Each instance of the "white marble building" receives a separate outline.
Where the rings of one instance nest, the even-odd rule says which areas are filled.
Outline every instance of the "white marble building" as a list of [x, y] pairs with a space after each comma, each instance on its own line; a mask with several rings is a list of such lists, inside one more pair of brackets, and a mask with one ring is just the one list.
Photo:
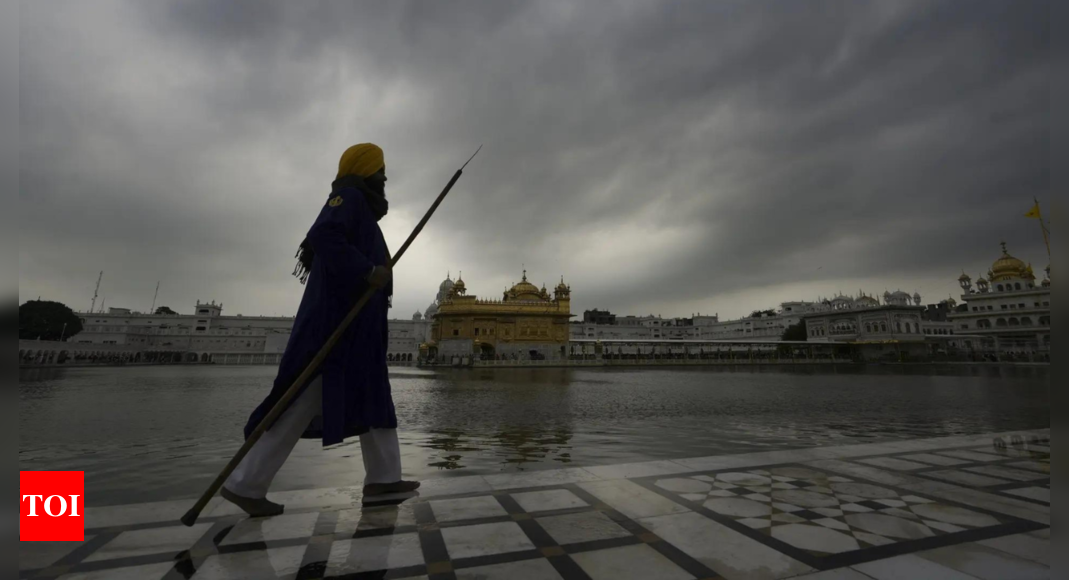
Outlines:
[[641, 340], [652, 340], [694, 338], [698, 337], [700, 330], [692, 324], [691, 319], [666, 319], [659, 316], [649, 315], [645, 316], [618, 316], [616, 324], [599, 324], [583, 322], [574, 322], [570, 324], [570, 335], [572, 339], [592, 338], [597, 339]]
[[770, 313], [758, 313], [754, 316], [730, 321], [721, 321], [718, 315], [696, 315], [690, 318], [666, 319], [652, 315], [643, 317], [625, 316], [617, 317], [617, 324], [599, 324], [576, 322], [571, 325], [571, 338], [576, 339], [638, 340], [780, 340], [787, 328], [800, 322], [804, 315], [831, 309], [830, 303], [797, 301], [783, 303], [778, 311]]
[[901, 292], [891, 295], [891, 300], [881, 304], [873, 298], [865, 296], [856, 299], [842, 295], [831, 301], [833, 309], [805, 316], [809, 342], [837, 342], [852, 343], [875, 342], [925, 342], [923, 317], [924, 307], [920, 306], [920, 297], [916, 295], [914, 304], [910, 304], [908, 295]]
[[222, 315], [223, 304], [203, 303], [197, 300], [193, 314], [145, 314], [122, 308], [112, 308], [106, 313], [78, 313], [83, 325], [83, 331], [70, 338], [69, 342], [79, 344], [122, 345], [144, 351], [179, 352], [190, 354], [205, 362], [216, 359], [218, 355], [235, 355], [234, 360], [248, 361], [253, 359], [239, 355], [275, 355], [256, 358], [257, 362], [276, 363], [283, 352], [293, 324], [293, 317], [227, 316]]
[[1031, 265], [1011, 256], [1003, 243], [1001, 256], [993, 263], [986, 276], [980, 276], [974, 288], [972, 278], [963, 272], [958, 281], [964, 292], [961, 297], [965, 305], [949, 316], [956, 332], [982, 336], [984, 344], [972, 346], [1004, 352], [1015, 352], [1024, 354], [1050, 351], [1051, 308], [1050, 303], [1050, 267], [1046, 269], [1047, 278], [1038, 283]]
[[[185, 354], [183, 358], [209, 362], [242, 364], [249, 363], [275, 364], [280, 361], [292, 331], [294, 317], [228, 316], [222, 314], [223, 304], [203, 303], [197, 300], [192, 314], [146, 314], [123, 308], [110, 308], [107, 313], [78, 313], [83, 325], [83, 331], [70, 338], [68, 342], [83, 345], [102, 345], [123, 346], [141, 351], [178, 352]], [[410, 320], [389, 320], [388, 361], [393, 362], [414, 362], [418, 357], [419, 345], [429, 339], [430, 321], [417, 311]]]

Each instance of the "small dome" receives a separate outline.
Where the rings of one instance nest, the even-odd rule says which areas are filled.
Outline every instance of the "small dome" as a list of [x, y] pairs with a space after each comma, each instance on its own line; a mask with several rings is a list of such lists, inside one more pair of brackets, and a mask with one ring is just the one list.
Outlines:
[[412, 320], [414, 321], [418, 321], [422, 320], [423, 316], [423, 314], [417, 310], [412, 316]]
[[1003, 281], [1018, 278], [1022, 279], [1026, 278], [1028, 272], [1028, 268], [1024, 262], [1010, 255], [1006, 248], [1006, 244], [1002, 243], [1003, 252], [1002, 256], [993, 263], [990, 273], [992, 281]]
[[966, 282], [971, 281], [971, 277], [967, 275], [967, 274], [963, 272], [961, 276], [958, 278], [959, 282]]
[[1049, 279], [1044, 279], [1041, 284], [1043, 288], [1049, 288], [1051, 283]]
[[860, 306], [871, 306], [878, 305], [878, 301], [872, 297], [863, 295], [856, 300], [856, 304]]
[[433, 316], [437, 314], [438, 310], [438, 305], [435, 303], [431, 303], [424, 312], [424, 318], [429, 319], [433, 318]]
[[452, 293], [456, 295], [464, 295], [466, 292], [466, 285], [462, 279], [459, 276], [458, 279], [452, 287]]

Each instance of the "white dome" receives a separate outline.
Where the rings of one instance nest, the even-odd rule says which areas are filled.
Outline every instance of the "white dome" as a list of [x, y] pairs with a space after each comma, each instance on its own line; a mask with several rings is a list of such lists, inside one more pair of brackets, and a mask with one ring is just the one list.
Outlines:
[[430, 319], [438, 312], [438, 307], [436, 303], [431, 303], [424, 312], [424, 318]]
[[421, 320], [423, 317], [422, 313], [417, 310], [412, 316], [412, 320], [417, 321]]
[[440, 284], [436, 299], [436, 303], [442, 303], [448, 298], [455, 284], [447, 274], [447, 278]]
[[890, 305], [901, 306], [909, 306], [912, 300], [911, 296], [907, 293], [900, 290], [885, 296], [885, 302]]
[[843, 295], [841, 295], [832, 300], [831, 305], [834, 310], [842, 310], [849, 309], [853, 308], [854, 304], [854, 300], [850, 297]]

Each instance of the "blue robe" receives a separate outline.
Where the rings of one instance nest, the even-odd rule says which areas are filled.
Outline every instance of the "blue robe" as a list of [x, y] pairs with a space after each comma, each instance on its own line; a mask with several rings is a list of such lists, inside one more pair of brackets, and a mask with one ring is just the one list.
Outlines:
[[[388, 265], [388, 250], [378, 223], [361, 189], [344, 180], [335, 184], [332, 192], [307, 236], [315, 255], [301, 304], [271, 393], [252, 414], [245, 428], [246, 438], [296, 379], [369, 286], [366, 279], [375, 265]], [[397, 428], [397, 423], [386, 364], [388, 340], [388, 297], [392, 292], [392, 284], [373, 294], [321, 366], [323, 397], [321, 418], [315, 419], [303, 438], [321, 438], [324, 446], [340, 443], [346, 438], [366, 433], [370, 428]]]

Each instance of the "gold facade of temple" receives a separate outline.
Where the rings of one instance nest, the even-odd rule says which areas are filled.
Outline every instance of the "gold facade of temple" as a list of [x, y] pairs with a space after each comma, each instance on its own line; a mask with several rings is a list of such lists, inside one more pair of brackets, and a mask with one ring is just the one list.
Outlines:
[[465, 282], [459, 278], [439, 306], [431, 328], [431, 341], [423, 350], [425, 355], [474, 355], [486, 358], [522, 358], [537, 357], [554, 358], [566, 356], [569, 339], [570, 305], [570, 288], [562, 279], [551, 297], [544, 286], [540, 289], [528, 282], [525, 270], [522, 281], [505, 292], [501, 300], [478, 299], [475, 295], [467, 295]]

